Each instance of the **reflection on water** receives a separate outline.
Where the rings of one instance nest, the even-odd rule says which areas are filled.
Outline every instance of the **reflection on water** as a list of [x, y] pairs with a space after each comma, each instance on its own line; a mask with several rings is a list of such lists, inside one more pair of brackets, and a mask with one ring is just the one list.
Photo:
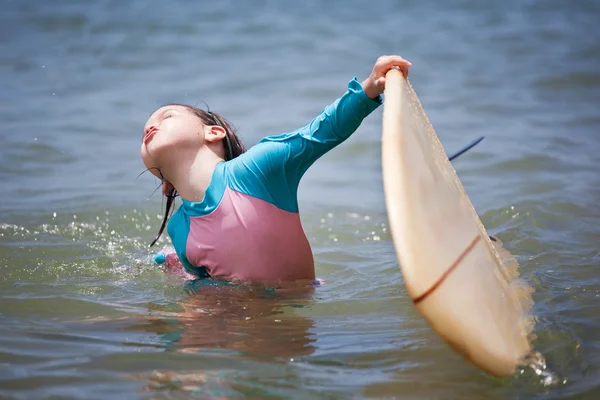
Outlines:
[[[189, 293], [175, 305], [162, 306], [148, 305], [148, 315], [139, 316], [144, 320], [127, 328], [131, 330], [142, 330], [156, 333], [166, 351], [187, 354], [208, 354], [214, 357], [230, 359], [234, 364], [246, 361], [260, 361], [279, 362], [282, 366], [300, 357], [311, 355], [315, 350], [315, 337], [310, 331], [315, 325], [310, 318], [297, 314], [296, 309], [312, 305], [314, 288], [311, 284], [299, 283], [277, 287], [261, 285], [242, 286], [204, 280], [187, 283]], [[202, 363], [201, 368], [180, 370], [157, 369], [148, 374], [136, 375], [135, 379], [148, 380], [146, 389], [152, 391], [170, 390], [192, 392], [196, 395], [222, 395], [248, 392], [248, 388], [238, 377], [239, 371], [225, 369], [210, 370]]]
[[187, 352], [201, 351], [202, 348], [218, 348], [236, 351], [246, 356], [271, 357], [286, 359], [309, 354], [314, 350], [312, 344], [314, 340], [310, 338], [309, 330], [314, 325], [309, 318], [295, 314], [294, 309], [309, 305], [312, 300], [310, 295], [314, 288], [300, 286], [276, 289], [261, 287], [225, 285], [204, 281], [191, 283], [194, 292], [177, 305], [182, 309], [173, 316], [177, 320], [169, 322], [176, 328], [164, 337], [176, 351]]

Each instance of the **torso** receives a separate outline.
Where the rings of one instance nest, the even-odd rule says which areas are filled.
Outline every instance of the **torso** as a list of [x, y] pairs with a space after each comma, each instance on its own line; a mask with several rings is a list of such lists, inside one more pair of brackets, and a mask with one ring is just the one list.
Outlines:
[[224, 192], [223, 197], [218, 207], [209, 215], [190, 217], [190, 228], [186, 244], [186, 254], [189, 262], [196, 266], [205, 266], [210, 276], [228, 279], [261, 281], [314, 279], [314, 263], [311, 248], [301, 225], [299, 214], [283, 210], [270, 203], [252, 196], [238, 192], [227, 187]]

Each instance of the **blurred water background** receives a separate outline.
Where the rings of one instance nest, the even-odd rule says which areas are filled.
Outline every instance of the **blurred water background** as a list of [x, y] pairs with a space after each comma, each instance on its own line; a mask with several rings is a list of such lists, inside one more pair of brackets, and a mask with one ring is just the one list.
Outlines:
[[[356, 398], [451, 399], [600, 399], [600, 167], [600, 28], [600, 3], [594, 1], [522, 0], [487, 2], [472, 0], [346, 2], [208, 1], [3, 1], [0, 13], [0, 178], [3, 193], [0, 202], [0, 399], [124, 399], [235, 398], [343, 399]], [[327, 282], [317, 289], [268, 293], [250, 288], [210, 288], [190, 297], [179, 279], [167, 276], [154, 265], [148, 245], [159, 228], [162, 201], [159, 192], [151, 195], [158, 182], [143, 172], [139, 149], [143, 124], [152, 111], [166, 102], [205, 103], [234, 123], [247, 146], [255, 144], [261, 137], [291, 131], [305, 124], [345, 91], [349, 79], [366, 77], [378, 55], [399, 54], [412, 61], [411, 81], [448, 153], [483, 134], [487, 139], [453, 163], [486, 227], [518, 258], [523, 276], [535, 289], [536, 348], [546, 358], [546, 369], [523, 368], [510, 378], [498, 379], [479, 372], [441, 342], [415, 310], [405, 290], [387, 226], [380, 168], [381, 108], [371, 115], [352, 138], [319, 161], [306, 175], [300, 189], [300, 207], [305, 229], [314, 251], [318, 276]]]

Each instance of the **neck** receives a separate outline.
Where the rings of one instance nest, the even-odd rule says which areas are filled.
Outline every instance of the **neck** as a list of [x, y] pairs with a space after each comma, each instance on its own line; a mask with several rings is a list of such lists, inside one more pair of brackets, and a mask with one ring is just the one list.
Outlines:
[[209, 151], [202, 151], [196, 152], [194, 156], [188, 158], [180, 157], [172, 162], [169, 168], [164, 168], [162, 171], [164, 178], [171, 183], [183, 199], [193, 202], [198, 202], [203, 201], [207, 187], [210, 183], [216, 165], [224, 160], [213, 152], [207, 149]]

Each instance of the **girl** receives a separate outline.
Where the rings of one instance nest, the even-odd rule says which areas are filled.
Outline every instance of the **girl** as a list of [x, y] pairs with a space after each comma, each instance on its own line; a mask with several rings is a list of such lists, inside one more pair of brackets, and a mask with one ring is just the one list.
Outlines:
[[141, 150], [142, 159], [146, 167], [163, 182], [163, 192], [167, 197], [167, 205], [162, 225], [153, 245], [163, 232], [174, 197], [179, 193], [183, 203], [170, 219], [167, 229], [176, 252], [187, 273], [200, 278], [212, 277], [228, 280], [257, 281], [282, 281], [315, 280], [313, 254], [298, 217], [297, 190], [301, 177], [317, 159], [349, 137], [367, 116], [381, 104], [386, 74], [391, 68], [399, 68], [406, 77], [410, 63], [399, 56], [383, 56], [377, 60], [369, 77], [360, 84], [356, 79], [351, 80], [344, 95], [326, 108], [308, 125], [290, 133], [264, 138], [247, 152], [229, 124], [219, 115], [185, 105], [172, 104], [162, 107], [153, 113], [145, 124]]

